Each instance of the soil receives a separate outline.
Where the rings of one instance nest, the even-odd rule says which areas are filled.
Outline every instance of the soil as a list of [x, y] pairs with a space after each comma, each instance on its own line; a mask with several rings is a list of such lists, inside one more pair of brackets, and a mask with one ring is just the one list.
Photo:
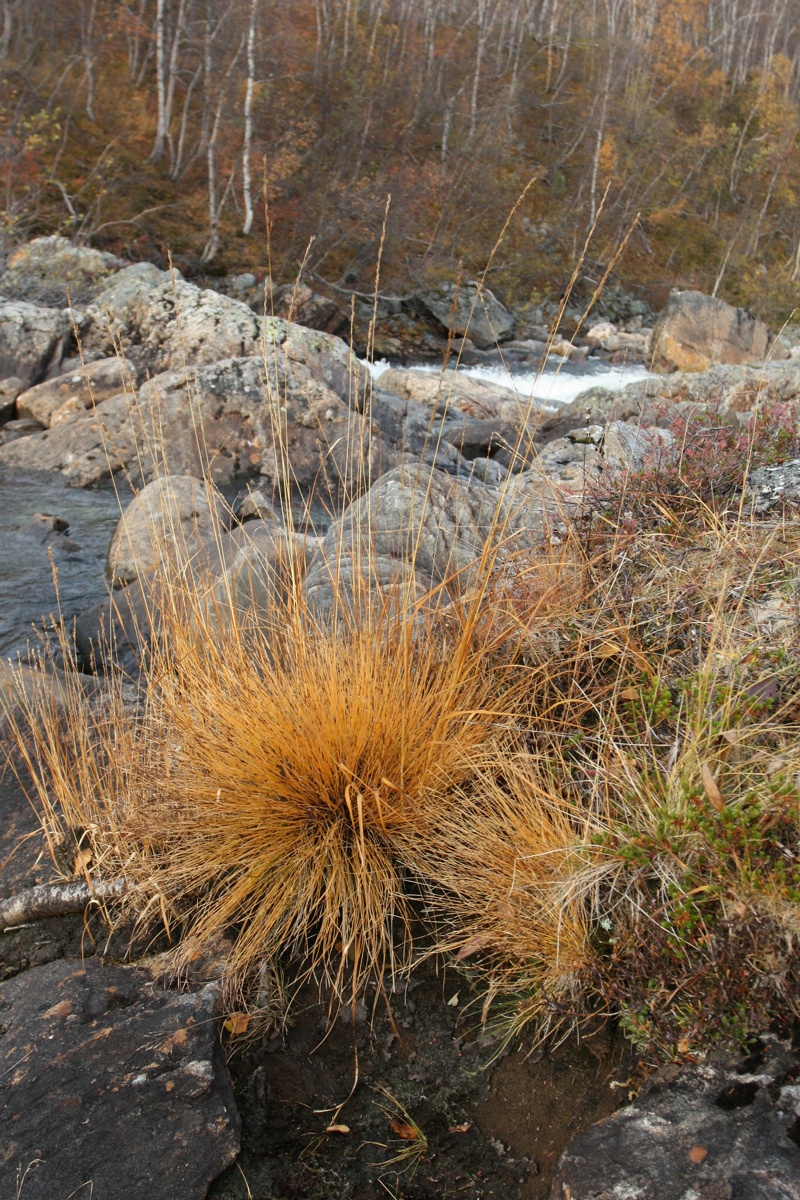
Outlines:
[[604, 1031], [579, 1044], [573, 1036], [558, 1047], [532, 1054], [523, 1047], [506, 1052], [480, 1030], [480, 1010], [462, 976], [430, 970], [413, 978], [406, 992], [390, 997], [391, 1015], [382, 995], [373, 1006], [344, 1011], [331, 1022], [311, 987], [297, 999], [294, 1022], [284, 1031], [258, 1041], [229, 1039], [230, 1067], [243, 1124], [243, 1150], [238, 1163], [213, 1185], [208, 1196], [219, 1200], [369, 1200], [388, 1195], [398, 1200], [431, 1200], [460, 1195], [515, 1200], [544, 1200], [549, 1196], [556, 1160], [577, 1132], [615, 1110], [627, 1097], [625, 1082], [632, 1066], [622, 1046]]

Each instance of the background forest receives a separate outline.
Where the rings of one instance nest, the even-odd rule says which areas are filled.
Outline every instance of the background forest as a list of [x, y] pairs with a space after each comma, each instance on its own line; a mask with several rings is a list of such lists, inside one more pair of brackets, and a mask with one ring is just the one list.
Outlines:
[[[694, 286], [748, 306], [774, 322], [789, 317], [800, 277], [798, 106], [800, 99], [800, 0], [291, 0], [1, 0], [0, 167], [4, 246], [52, 231], [164, 265], [168, 248], [186, 275], [262, 269], [281, 282], [294, 277], [309, 245], [306, 269], [313, 279], [349, 290], [372, 292], [387, 195], [391, 194], [381, 280], [382, 291], [407, 291], [414, 283], [482, 272], [504, 220], [525, 186], [534, 179], [491, 266], [489, 282], [508, 302], [533, 304], [564, 285], [593, 221], [598, 220], [587, 268], [603, 262], [631, 229], [620, 278], [658, 306], [671, 285]], [[267, 262], [264, 193], [271, 230], [271, 262]]]

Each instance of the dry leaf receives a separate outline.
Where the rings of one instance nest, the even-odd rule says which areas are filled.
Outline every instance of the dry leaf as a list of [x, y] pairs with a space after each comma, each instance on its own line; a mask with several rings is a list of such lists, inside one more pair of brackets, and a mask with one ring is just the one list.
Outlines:
[[737, 730], [727, 730], [722, 732], [722, 736], [730, 745], [736, 745], [741, 739], [741, 731]]
[[91, 849], [85, 848], [78, 851], [73, 862], [73, 872], [76, 876], [83, 874], [86, 869], [90, 866], [93, 856]]
[[620, 698], [627, 700], [634, 700], [638, 699], [640, 694], [637, 688], [630, 686], [622, 689], [619, 694]]
[[679, 1054], [684, 1055], [688, 1054], [690, 1051], [690, 1042], [684, 1037], [682, 1037], [678, 1040], [676, 1048]]
[[701, 776], [705, 793], [708, 799], [715, 809], [719, 812], [723, 811], [724, 805], [722, 794], [708, 765], [704, 763], [701, 767]]
[[447, 1001], [447, 1005], [451, 1007], [457, 1007], [459, 1000], [459, 993], [457, 992]]
[[390, 1124], [392, 1129], [401, 1139], [409, 1141], [416, 1140], [419, 1136], [419, 1129], [413, 1125], [396, 1118], [391, 1120]]
[[602, 658], [608, 658], [618, 656], [624, 652], [622, 647], [611, 641], [602, 643], [599, 647], [594, 649], [594, 656]]
[[473, 1125], [472, 1121], [466, 1121], [460, 1124], [449, 1127], [448, 1133], [466, 1134], [472, 1129]]
[[456, 961], [462, 961], [467, 958], [490, 945], [492, 941], [492, 937], [487, 934], [476, 934], [465, 942], [459, 950], [456, 956]]
[[243, 1012], [235, 1012], [228, 1017], [224, 1023], [224, 1027], [226, 1031], [235, 1036], [243, 1034], [247, 1031], [250, 1019], [248, 1014]]
[[325, 1132], [328, 1133], [334, 1133], [344, 1135], [349, 1134], [350, 1130], [349, 1126], [345, 1124], [334, 1123], [327, 1126]]
[[707, 1157], [708, 1151], [706, 1147], [701, 1145], [694, 1145], [689, 1150], [688, 1155], [691, 1161], [698, 1164], [703, 1162], [706, 1157]]

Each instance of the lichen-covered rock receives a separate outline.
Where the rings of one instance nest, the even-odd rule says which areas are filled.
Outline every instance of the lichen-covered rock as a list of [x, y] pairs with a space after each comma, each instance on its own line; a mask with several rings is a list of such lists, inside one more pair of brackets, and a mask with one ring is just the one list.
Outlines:
[[800, 1098], [794, 1081], [798, 1067], [797, 1056], [764, 1038], [760, 1052], [745, 1061], [719, 1056], [694, 1066], [669, 1065], [648, 1079], [634, 1103], [579, 1134], [560, 1158], [550, 1200], [716, 1200], [795, 1200], [800, 1194]]
[[83, 963], [56, 961], [27, 971], [0, 986], [0, 1068], [3, 1073], [0, 1114], [4, 1134], [0, 1156], [0, 1192], [30, 1200], [56, 1200], [88, 1189], [97, 1197], [145, 1196], [150, 1200], [204, 1200], [210, 1182], [232, 1162], [239, 1150], [238, 1114], [216, 1035], [216, 990], [211, 986], [195, 994], [163, 990], [132, 968], [104, 967], [89, 958]]
[[109, 275], [125, 266], [124, 262], [112, 254], [84, 246], [78, 246], [65, 237], [54, 235], [37, 238], [15, 249], [8, 258], [0, 280], [0, 292], [6, 295], [46, 305], [64, 306], [69, 300], [73, 305], [86, 303]]
[[187, 369], [225, 359], [258, 355], [262, 323], [247, 305], [211, 290], [203, 290], [146, 263], [129, 266], [116, 274], [83, 314], [82, 345], [90, 355], [113, 355], [115, 338], [119, 338], [125, 351], [140, 368], [154, 373]]
[[785, 505], [800, 506], [800, 458], [779, 465], [759, 467], [750, 472], [748, 485], [754, 511], [763, 514], [771, 509]]

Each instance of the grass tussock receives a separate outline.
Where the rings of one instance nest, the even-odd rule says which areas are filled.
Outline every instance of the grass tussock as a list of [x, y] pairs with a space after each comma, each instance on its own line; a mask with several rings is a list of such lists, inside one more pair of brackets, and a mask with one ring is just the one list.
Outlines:
[[[299, 555], [283, 563], [267, 552], [257, 604], [244, 586], [211, 581], [184, 556], [164, 560], [150, 594], [156, 635], [136, 693], [113, 671], [91, 700], [65, 641], [65, 696], [56, 704], [52, 687], [18, 687], [17, 746], [32, 776], [54, 858], [66, 872], [127, 881], [127, 910], [142, 924], [159, 920], [171, 931], [179, 970], [225, 934], [231, 941], [224, 968], [231, 999], [247, 999], [251, 982], [282, 963], [298, 978], [313, 974], [339, 998], [435, 952], [469, 974], [488, 1021], [505, 1037], [539, 1038], [601, 1014], [614, 1018], [649, 1060], [702, 1052], [713, 1044], [737, 1045], [772, 1021], [798, 1016], [800, 896], [800, 525], [790, 517], [750, 518], [740, 492], [755, 444], [712, 415], [700, 431], [675, 426], [672, 457], [608, 479], [563, 535], [522, 553], [486, 551], [463, 582], [423, 595], [408, 563], [394, 584], [371, 576], [368, 529], [359, 530], [351, 570], [332, 573], [333, 608], [323, 619], [308, 607]], [[769, 454], [782, 454], [795, 435], [783, 411], [774, 418]]]

